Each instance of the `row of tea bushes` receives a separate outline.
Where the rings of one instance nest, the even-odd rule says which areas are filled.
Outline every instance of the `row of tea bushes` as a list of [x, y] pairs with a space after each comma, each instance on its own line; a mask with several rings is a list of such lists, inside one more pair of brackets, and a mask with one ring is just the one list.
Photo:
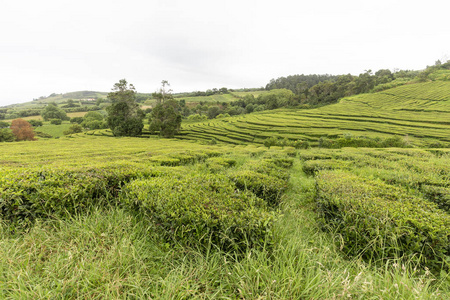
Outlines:
[[404, 188], [389, 185], [378, 179], [366, 179], [354, 174], [340, 170], [322, 171], [316, 176], [317, 190], [317, 203], [322, 217], [335, 229], [340, 233], [343, 239], [343, 250], [352, 255], [361, 254], [365, 257], [373, 257], [377, 258], [386, 257], [405, 256], [416, 259], [423, 264], [436, 268], [449, 267], [448, 263], [450, 259], [450, 215], [439, 209], [436, 204], [425, 200], [407, 192]]
[[[123, 185], [133, 179], [158, 176], [168, 173], [167, 169], [161, 167], [157, 168], [124, 164], [119, 165], [105, 165], [87, 169], [69, 168], [48, 169], [44, 168], [31, 168], [5, 171], [1, 173], [0, 186], [0, 214], [2, 219], [15, 223], [23, 223], [28, 224], [37, 218], [54, 215], [65, 216], [85, 211], [88, 206], [96, 205], [104, 201], [108, 202], [115, 201]], [[175, 174], [176, 170], [170, 170], [170, 174]]]
[[177, 152], [166, 155], [160, 155], [150, 158], [149, 161], [158, 165], [165, 166], [178, 166], [203, 162], [211, 157], [217, 157], [222, 155], [223, 153], [213, 150], [208, 150], [207, 149], [203, 150], [189, 151]]
[[249, 190], [259, 197], [267, 201], [267, 203], [273, 207], [280, 203], [282, 194], [288, 189], [288, 184], [289, 174], [287, 170], [292, 167], [293, 159], [285, 157], [271, 157], [260, 160], [252, 161], [246, 165], [240, 170], [234, 172], [229, 175], [231, 179], [239, 190]]
[[204, 247], [210, 243], [224, 251], [241, 251], [250, 247], [270, 246], [272, 239], [272, 226], [275, 215], [273, 209], [281, 200], [281, 196], [288, 187], [289, 169], [293, 163], [293, 159], [282, 153], [268, 156], [256, 156], [251, 159], [245, 159], [243, 165], [238, 165], [235, 158], [225, 157], [211, 157], [192, 171], [178, 178], [170, 178], [166, 176], [132, 181], [125, 186], [121, 198], [127, 205], [145, 213], [156, 223], [161, 235], [168, 241], [195, 247], [199, 246]]
[[215, 246], [226, 251], [238, 251], [261, 244], [270, 239], [272, 223], [275, 215], [268, 208], [264, 201], [248, 191], [237, 191], [234, 185], [226, 176], [219, 174], [198, 174], [193, 176], [185, 176], [179, 179], [174, 179], [166, 177], [162, 177], [133, 181], [126, 185], [121, 198], [123, 202], [147, 214], [156, 224], [162, 236], [170, 242], [174, 242], [189, 246], [208, 246], [210, 242]]
[[361, 254], [366, 257], [387, 258], [399, 255], [414, 256], [422, 263], [435, 268], [450, 263], [450, 216], [449, 212], [450, 202], [450, 156], [448, 152], [418, 149], [347, 149], [336, 150], [302, 151], [298, 154], [303, 163], [303, 170], [307, 175], [315, 176], [317, 184], [317, 205], [325, 223], [343, 238], [343, 248], [348, 253], [354, 255]]
[[225, 251], [237, 251], [271, 242], [272, 226], [275, 215], [273, 208], [279, 203], [282, 193], [287, 189], [288, 173], [293, 161], [284, 151], [246, 148], [231, 157], [226, 156], [226, 151], [207, 149], [186, 150], [152, 154], [148, 152], [142, 152], [137, 156], [126, 159], [95, 163], [91, 161], [90, 166], [71, 167], [62, 165], [9, 168], [0, 169], [0, 218], [11, 223], [13, 227], [18, 225], [25, 226], [31, 225], [35, 219], [71, 215], [86, 212], [90, 207], [113, 204], [143, 211], [156, 224], [160, 234], [169, 242], [176, 242], [191, 246], [203, 246], [211, 244]]

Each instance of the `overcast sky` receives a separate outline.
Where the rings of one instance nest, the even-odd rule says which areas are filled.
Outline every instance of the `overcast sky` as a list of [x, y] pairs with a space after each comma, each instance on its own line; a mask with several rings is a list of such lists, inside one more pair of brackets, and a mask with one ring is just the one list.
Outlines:
[[123, 78], [134, 84], [138, 92], [154, 92], [159, 88], [161, 80], [168, 80], [174, 92], [201, 90], [224, 87], [236, 88], [265, 86], [272, 78], [296, 74], [358, 74], [368, 69], [422, 69], [440, 59], [450, 59], [450, 25], [448, 15], [450, 8], [448, 1], [382, 0], [373, 1], [349, 0], [288, 0], [267, 1], [233, 0], [119, 0], [0, 0], [0, 106], [27, 101], [54, 93], [63, 93], [82, 90], [110, 91], [114, 84]]

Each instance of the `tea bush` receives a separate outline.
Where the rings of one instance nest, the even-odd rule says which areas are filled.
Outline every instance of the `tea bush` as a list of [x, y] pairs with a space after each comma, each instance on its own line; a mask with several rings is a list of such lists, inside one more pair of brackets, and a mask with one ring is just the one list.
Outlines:
[[52, 169], [32, 168], [10, 172], [4, 172], [0, 181], [0, 214], [3, 219], [26, 225], [38, 217], [46, 217], [54, 215], [69, 215], [86, 210], [88, 206], [101, 203], [101, 201], [117, 201], [116, 197], [123, 184], [134, 178], [143, 177], [158, 176], [160, 171], [147, 168], [137, 168], [130, 166], [109, 166], [105, 165], [101, 167], [85, 169], [76, 169], [64, 168]]
[[241, 251], [249, 247], [263, 246], [265, 242], [270, 241], [272, 223], [274, 219], [274, 214], [268, 210], [264, 201], [246, 191], [236, 191], [231, 181], [223, 175], [203, 174], [199, 174], [182, 178], [159, 177], [145, 180], [136, 180], [129, 183], [125, 186], [121, 199], [127, 204], [145, 212], [155, 223], [166, 240], [180, 243], [184, 245], [196, 247], [205, 247], [210, 243], [225, 251]]
[[342, 248], [349, 254], [354, 255], [360, 254], [367, 258], [384, 258], [402, 256], [412, 259], [435, 269], [443, 267], [448, 268], [448, 262], [450, 258], [450, 216], [439, 209], [437, 205], [433, 203], [420, 198], [402, 188], [386, 184], [380, 180], [366, 179], [342, 170], [320, 171], [316, 177], [317, 187], [317, 201], [319, 210], [324, 220], [339, 232], [343, 240]]

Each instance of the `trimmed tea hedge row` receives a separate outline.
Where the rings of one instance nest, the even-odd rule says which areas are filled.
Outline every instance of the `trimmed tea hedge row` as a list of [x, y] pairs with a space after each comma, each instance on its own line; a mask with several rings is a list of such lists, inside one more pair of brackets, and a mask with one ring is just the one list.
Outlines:
[[178, 166], [196, 163], [205, 161], [207, 158], [220, 156], [224, 153], [212, 150], [206, 150], [200, 151], [187, 151], [174, 153], [167, 155], [162, 155], [149, 158], [150, 162], [155, 163], [162, 166]]
[[448, 269], [450, 260], [450, 215], [439, 209], [437, 205], [409, 193], [405, 189], [387, 184], [377, 179], [366, 179], [354, 174], [341, 170], [320, 171], [316, 177], [317, 187], [317, 203], [323, 219], [341, 235], [343, 240], [343, 248], [348, 254], [355, 255], [361, 254], [365, 257], [392, 257], [398, 255], [404, 255], [436, 269], [444, 266]]
[[0, 215], [5, 220], [26, 224], [38, 217], [46, 217], [52, 215], [67, 215], [83, 211], [89, 206], [102, 201], [116, 201], [116, 197], [124, 183], [136, 178], [158, 176], [167, 172], [163, 169], [138, 167], [130, 165], [120, 165], [116, 166], [105, 166], [101, 168], [93, 168], [85, 170], [77, 169], [38, 169], [38, 168], [7, 172], [3, 172], [0, 182]]
[[239, 251], [251, 247], [260, 246], [270, 239], [272, 225], [275, 213], [269, 211], [265, 202], [247, 191], [237, 191], [232, 183], [226, 176], [214, 174], [200, 174], [181, 178], [161, 177], [143, 180], [135, 180], [126, 185], [121, 197], [122, 201], [147, 213], [154, 221], [162, 234], [167, 240], [181, 243], [190, 246], [206, 245], [210, 242], [221, 249], [227, 251]]
[[293, 166], [293, 158], [277, 157], [272, 157], [257, 161], [253, 161], [244, 166], [242, 170], [235, 171], [229, 175], [231, 179], [239, 190], [249, 190], [259, 197], [267, 201], [268, 205], [275, 206], [280, 202], [282, 194], [287, 190], [289, 175], [287, 169]]

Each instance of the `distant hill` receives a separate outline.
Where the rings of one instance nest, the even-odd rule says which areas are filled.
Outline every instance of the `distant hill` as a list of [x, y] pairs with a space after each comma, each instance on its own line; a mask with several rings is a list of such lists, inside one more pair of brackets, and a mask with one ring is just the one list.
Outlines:
[[375, 137], [385, 138], [394, 135], [406, 136], [413, 144], [422, 145], [436, 141], [450, 142], [450, 71], [440, 71], [430, 77], [434, 80], [420, 83], [412, 83], [389, 89], [376, 93], [361, 94], [341, 99], [339, 103], [315, 109], [287, 109], [267, 111], [240, 116], [183, 125], [181, 138], [193, 140], [209, 140], [213, 138], [219, 141], [238, 144], [253, 143], [261, 143], [267, 138], [273, 136], [285, 137], [292, 140], [301, 139], [316, 143], [320, 137], [336, 137], [344, 135]]

